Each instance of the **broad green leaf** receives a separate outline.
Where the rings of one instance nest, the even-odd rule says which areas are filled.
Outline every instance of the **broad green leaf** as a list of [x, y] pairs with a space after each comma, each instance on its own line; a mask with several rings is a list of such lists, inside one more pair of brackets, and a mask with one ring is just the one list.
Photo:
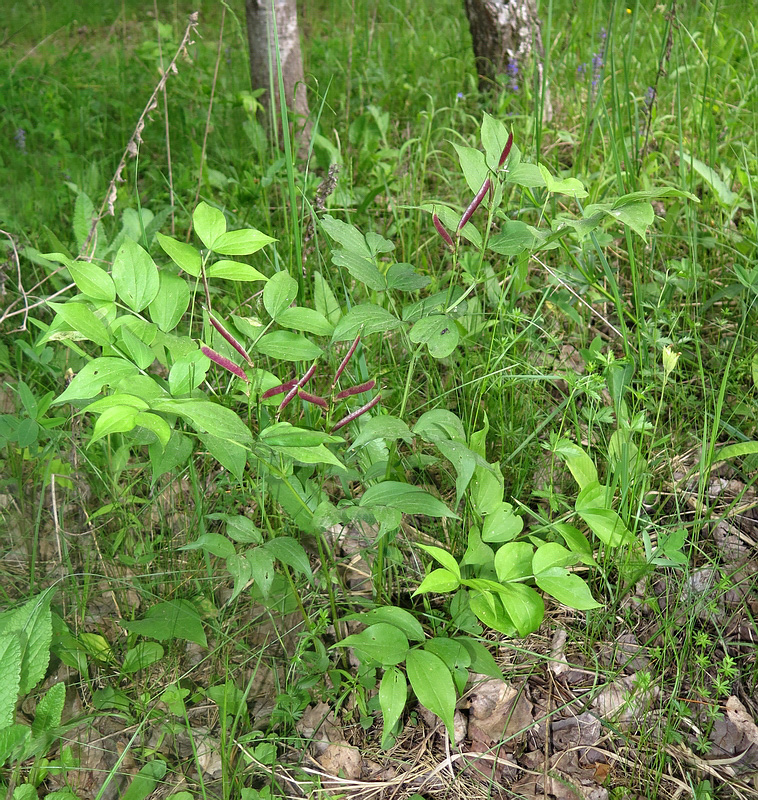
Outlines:
[[247, 461], [247, 453], [245, 449], [229, 439], [206, 433], [200, 433], [199, 439], [212, 457], [214, 458], [238, 480], [242, 480]]
[[168, 383], [171, 394], [176, 397], [187, 394], [196, 388], [204, 381], [211, 364], [211, 361], [199, 348], [179, 358], [172, 366], [170, 370]]
[[724, 446], [715, 452], [711, 467], [717, 463], [735, 458], [744, 458], [758, 453], [758, 442], [751, 441]]
[[271, 555], [263, 548], [257, 547], [247, 552], [246, 557], [250, 565], [253, 580], [255, 584], [260, 591], [264, 599], [267, 599], [275, 576], [274, 563]]
[[431, 281], [430, 277], [418, 273], [411, 264], [403, 263], [397, 263], [390, 266], [386, 274], [386, 278], [387, 288], [406, 292], [417, 291], [428, 286]]
[[0, 638], [15, 632], [22, 634], [21, 647], [22, 660], [20, 685], [19, 690], [21, 695], [27, 695], [45, 675], [49, 662], [52, 637], [52, 619], [50, 604], [55, 589], [48, 589], [28, 601], [18, 608], [7, 611], [0, 615]]
[[162, 641], [180, 639], [191, 641], [204, 647], [208, 645], [200, 616], [194, 604], [188, 600], [180, 599], [157, 603], [149, 608], [143, 619], [130, 622], [121, 622], [122, 626], [130, 632]]
[[521, 637], [524, 637], [538, 629], [544, 617], [544, 603], [540, 595], [532, 588], [520, 583], [506, 583], [501, 586], [499, 594], [504, 607], [508, 615], [515, 625]]
[[31, 730], [29, 726], [19, 723], [14, 723], [4, 728], [0, 728], [0, 763], [5, 764], [8, 759], [16, 752], [20, 751], [26, 747], [26, 741], [31, 737]]
[[387, 288], [387, 283], [385, 278], [376, 266], [373, 260], [350, 251], [338, 250], [332, 253], [332, 263], [347, 270], [352, 277], [374, 291], [381, 291]]
[[481, 128], [481, 140], [486, 152], [486, 163], [490, 170], [495, 171], [497, 170], [500, 157], [508, 141], [508, 132], [505, 126], [501, 121], [496, 119], [485, 112], [483, 116], [483, 120]]
[[219, 238], [226, 232], [226, 221], [222, 212], [204, 202], [200, 202], [193, 213], [193, 224], [196, 233], [206, 248], [210, 250], [214, 250], [214, 245]]
[[320, 431], [296, 427], [288, 423], [275, 423], [260, 433], [260, 441], [271, 446], [293, 447], [297, 446], [304, 447], [311, 447], [327, 443], [338, 443], [344, 441], [342, 437], [336, 436]]
[[253, 254], [267, 245], [277, 240], [255, 229], [243, 229], [223, 233], [215, 239], [212, 249], [217, 254], [235, 256]]
[[158, 232], [156, 236], [159, 244], [164, 251], [175, 264], [190, 275], [197, 278], [201, 273], [201, 258], [199, 253], [196, 248], [187, 243], [180, 242], [173, 238], [162, 234]]
[[545, 183], [548, 192], [563, 194], [572, 195], [576, 198], [583, 198], [589, 195], [582, 182], [575, 178], [571, 178], [559, 179], [555, 178], [543, 164], [539, 164], [539, 169]]
[[398, 418], [387, 415], [380, 415], [369, 419], [362, 425], [360, 433], [348, 449], [356, 449], [364, 446], [370, 442], [380, 438], [390, 442], [400, 439], [410, 444], [414, 438], [406, 423]]
[[455, 640], [459, 642], [465, 647], [469, 654], [470, 660], [470, 667], [473, 672], [486, 675], [501, 680], [503, 679], [503, 673], [498, 667], [490, 651], [480, 642], [468, 637], [455, 637]]
[[[181, 687], [175, 684], [169, 686], [161, 693], [160, 700], [167, 706], [170, 713], [183, 718], [186, 711], [185, 699], [190, 695], [190, 689]], [[176, 795], [171, 796], [176, 800]]]
[[628, 226], [633, 230], [644, 240], [646, 237], [647, 229], [653, 224], [655, 217], [653, 206], [649, 201], [640, 201], [636, 203], [626, 204], [621, 207], [609, 209], [606, 213], [620, 222]]
[[39, 702], [35, 710], [35, 716], [32, 725], [32, 732], [35, 737], [47, 733], [51, 733], [60, 726], [66, 695], [66, 683], [58, 682], [48, 689], [45, 695]]
[[[11, 799], [12, 800], [38, 800], [37, 790], [33, 784], [27, 783], [26, 783], [15, 786]], [[51, 796], [46, 793], [45, 800]]]
[[564, 460], [581, 490], [598, 480], [598, 474], [594, 462], [580, 446], [566, 439], [560, 439], [553, 447], [553, 451]]
[[136, 417], [136, 424], [152, 432], [156, 436], [163, 447], [167, 446], [171, 438], [172, 430], [168, 422], [158, 415], [148, 412], [139, 412]]
[[348, 636], [341, 640], [336, 646], [345, 647], [352, 647], [360, 660], [370, 659], [377, 662], [383, 666], [391, 666], [401, 663], [406, 659], [406, 655], [410, 655], [408, 640], [404, 633], [395, 625], [379, 622], [368, 627], [359, 633]]
[[206, 278], [216, 278], [241, 282], [264, 281], [268, 280], [267, 276], [251, 266], [242, 263], [229, 260], [220, 260], [212, 264], [206, 268]]
[[287, 457], [304, 464], [330, 464], [345, 470], [345, 465], [335, 454], [330, 451], [323, 445], [318, 445], [311, 447], [275, 447], [276, 451]]
[[166, 761], [155, 759], [142, 767], [132, 780], [126, 791], [120, 795], [120, 800], [145, 800], [154, 792], [160, 781], [164, 778], [167, 768]]
[[450, 553], [438, 547], [434, 546], [419, 544], [418, 546], [425, 551], [444, 567], [460, 579], [461, 575], [460, 569], [457, 561]]
[[443, 721], [451, 739], [454, 739], [453, 722], [456, 700], [456, 693], [451, 673], [439, 657], [425, 650], [415, 649], [408, 652], [406, 659], [406, 666], [409, 682], [419, 702]]
[[496, 543], [510, 541], [516, 537], [523, 529], [523, 519], [514, 513], [512, 505], [508, 503], [502, 502], [485, 516], [482, 531], [482, 541]]
[[367, 245], [364, 237], [357, 228], [340, 220], [336, 219], [329, 215], [325, 215], [321, 220], [321, 224], [326, 233], [334, 240], [344, 247], [346, 250], [355, 252], [368, 258], [372, 258], [372, 253]]
[[423, 641], [425, 637], [422, 625], [408, 610], [394, 606], [381, 606], [371, 610], [347, 615], [345, 620], [359, 620], [367, 625], [374, 624], [380, 622], [391, 624], [403, 631], [407, 638], [414, 641]]
[[177, 414], [187, 420], [199, 433], [209, 433], [220, 438], [226, 439], [242, 448], [252, 446], [252, 434], [247, 426], [234, 411], [219, 404], [204, 400], [184, 399], [167, 399], [154, 401], [152, 409], [171, 414]]
[[451, 673], [457, 690], [462, 693], [465, 689], [469, 676], [469, 669], [471, 659], [468, 650], [459, 642], [454, 639], [446, 637], [435, 637], [424, 641], [423, 649], [439, 657]]
[[[480, 466], [476, 466], [470, 487], [470, 497], [477, 512], [482, 516], [495, 512], [503, 503], [504, 479], [498, 463], [492, 463], [489, 470]], [[470, 449], [484, 459], [486, 455], [486, 443], [489, 426], [488, 421], [485, 416], [483, 428], [471, 434], [469, 445]]]
[[246, 544], [261, 544], [263, 540], [261, 532], [252, 521], [248, 517], [241, 515], [222, 515], [226, 522], [226, 533], [229, 538], [236, 542]]
[[264, 306], [271, 317], [275, 320], [282, 311], [290, 306], [297, 296], [298, 288], [297, 281], [284, 271], [280, 271], [273, 276], [266, 284], [263, 291], [263, 300]]
[[384, 481], [365, 490], [358, 504], [363, 507], [386, 506], [396, 509], [406, 514], [421, 514], [434, 517], [444, 517], [457, 518], [456, 514], [449, 509], [442, 501], [413, 485], [391, 481]]
[[576, 500], [575, 505], [576, 511], [598, 538], [610, 547], [617, 547], [627, 541], [631, 540], [632, 536], [617, 513], [608, 506], [608, 488], [596, 482], [589, 485], [581, 491]]
[[538, 587], [564, 605], [579, 610], [588, 610], [602, 606], [594, 599], [585, 581], [577, 575], [567, 573], [553, 576], [537, 575], [535, 581]]
[[87, 447], [89, 447], [100, 439], [112, 433], [118, 433], [131, 431], [137, 424], [138, 410], [132, 406], [123, 405], [109, 407], [99, 416], [95, 424], [92, 435], [88, 443]]
[[22, 635], [20, 631], [4, 631], [0, 636], [0, 730], [13, 724], [15, 717], [21, 678], [22, 652]]
[[306, 577], [312, 577], [312, 573], [309, 560], [306, 552], [301, 544], [291, 537], [281, 536], [277, 536], [267, 541], [263, 546], [264, 550], [274, 558], [280, 561]]
[[567, 546], [576, 556], [581, 563], [592, 566], [596, 564], [591, 546], [584, 534], [575, 527], [564, 523], [555, 523], [553, 526], [554, 530], [563, 538]]
[[272, 358], [285, 361], [312, 361], [322, 354], [323, 350], [313, 342], [304, 336], [287, 331], [275, 331], [261, 337], [256, 344], [257, 351]]
[[66, 325], [101, 347], [106, 347], [112, 342], [112, 336], [100, 318], [99, 319], [87, 304], [75, 301], [70, 301], [64, 304], [49, 302], [48, 306], [53, 309]]
[[541, 573], [545, 572], [554, 568], [563, 568], [574, 564], [578, 561], [576, 555], [558, 543], [554, 542], [547, 542], [537, 547], [534, 553], [532, 561], [532, 566], [533, 574], [537, 577]]
[[394, 330], [402, 325], [401, 321], [388, 311], [379, 306], [372, 304], [361, 304], [353, 307], [347, 314], [342, 317], [336, 326], [332, 338], [333, 342], [352, 340], [360, 333], [363, 337], [376, 333], [382, 333]]
[[317, 271], [314, 274], [314, 301], [315, 309], [325, 317], [332, 325], [336, 325], [342, 315], [341, 308], [329, 284], [321, 273]]
[[159, 478], [177, 467], [186, 464], [192, 453], [193, 446], [190, 438], [178, 431], [174, 430], [168, 443], [164, 448], [157, 443], [149, 446], [149, 453], [152, 472], [152, 485], [154, 486]]
[[532, 562], [534, 550], [534, 546], [527, 542], [506, 542], [496, 551], [494, 564], [497, 575], [499, 581], [504, 582], [521, 580], [532, 575]]
[[234, 582], [232, 592], [227, 601], [229, 603], [236, 599], [247, 585], [252, 581], [252, 570], [251, 565], [246, 555], [238, 555], [235, 553], [226, 558], [226, 569], [233, 578]]
[[284, 327], [311, 333], [318, 335], [331, 336], [334, 330], [334, 326], [320, 313], [312, 309], [300, 307], [288, 307], [281, 311], [276, 318], [277, 323]]
[[716, 171], [700, 160], [691, 155], [685, 151], [681, 151], [680, 157], [683, 164], [690, 166], [709, 186], [715, 194], [719, 202], [725, 207], [729, 209], [739, 201], [739, 196], [729, 188]]
[[117, 393], [102, 398], [93, 402], [87, 406], [87, 412], [101, 412], [109, 408], [116, 406], [131, 406], [138, 410], [146, 410], [150, 407], [147, 402], [141, 398], [136, 396], [123, 393]]
[[125, 239], [114, 259], [112, 270], [112, 276], [119, 298], [134, 311], [138, 312], [145, 308], [155, 297], [159, 289], [159, 273], [151, 257], [141, 246], [131, 239]]
[[488, 249], [499, 254], [509, 256], [517, 255], [527, 250], [533, 250], [538, 241], [533, 227], [519, 220], [505, 219], [502, 225], [501, 232], [491, 237], [487, 244]]
[[453, 319], [445, 315], [441, 314], [422, 318], [412, 326], [409, 336], [411, 341], [415, 343], [422, 343], [426, 344], [432, 357], [440, 359], [449, 356], [455, 349], [459, 341], [459, 333], [457, 325]]
[[189, 286], [183, 278], [162, 270], [159, 275], [159, 289], [157, 294], [150, 304], [148, 309], [152, 320], [163, 332], [169, 332], [175, 328], [188, 308], [191, 296]]
[[109, 301], [114, 301], [116, 297], [116, 289], [112, 278], [106, 271], [92, 263], [81, 261], [68, 263], [69, 271], [79, 290], [84, 294], [94, 299]]
[[[454, 413], [446, 409], [434, 409], [421, 415], [413, 428], [414, 434], [422, 436], [426, 441], [435, 442], [441, 437], [447, 439], [465, 442], [465, 429], [459, 417]], [[473, 452], [478, 452], [472, 447]]]
[[121, 340], [119, 344], [120, 347], [140, 369], [145, 370], [155, 361], [155, 353], [140, 337], [136, 335], [130, 327], [126, 325], [122, 325], [120, 329]]
[[413, 596], [430, 592], [443, 593], [454, 591], [460, 586], [461, 581], [459, 576], [442, 567], [431, 571], [424, 579], [413, 594]]
[[77, 195], [75, 203], [72, 225], [77, 247], [81, 251], [84, 247], [90, 233], [95, 216], [94, 206], [88, 195], [81, 190]]
[[472, 566], [480, 566], [492, 564], [494, 560], [494, 553], [493, 549], [483, 542], [478, 527], [472, 526], [468, 532], [468, 541], [466, 551], [460, 563], [461, 566], [471, 565]]
[[379, 702], [383, 718], [382, 747], [387, 748], [392, 741], [391, 735], [405, 707], [407, 700], [407, 682], [404, 673], [395, 666], [391, 666], [386, 669], [379, 687]]
[[[479, 191], [485, 181], [489, 176], [489, 170], [485, 161], [485, 155], [480, 151], [470, 147], [453, 143], [453, 145], [458, 155], [460, 165], [469, 188], [474, 195]], [[457, 223], [453, 229], [457, 229]]]
[[231, 541], [221, 534], [210, 532], [205, 532], [192, 542], [176, 548], [181, 551], [201, 550], [220, 558], [226, 559], [235, 555], [236, 551]]

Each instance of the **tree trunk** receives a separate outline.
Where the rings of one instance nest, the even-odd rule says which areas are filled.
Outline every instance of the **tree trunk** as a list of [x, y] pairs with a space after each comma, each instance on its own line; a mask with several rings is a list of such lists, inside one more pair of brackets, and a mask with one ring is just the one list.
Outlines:
[[[480, 89], [492, 88], [498, 75], [508, 75], [514, 85], [530, 57], [534, 54], [540, 78], [542, 78], [542, 58], [544, 54], [541, 36], [541, 27], [534, 0], [465, 0], [465, 8], [472, 37]], [[549, 100], [546, 96], [544, 117], [549, 117]]]
[[[279, 94], [276, 53], [277, 37], [284, 85], [285, 101], [289, 110], [302, 117], [300, 125], [304, 124], [309, 112], [304, 75], [298, 25], [297, 9], [295, 0], [246, 0], [246, 13], [252, 88], [265, 90], [260, 100], [266, 112], [267, 120], [278, 118]], [[276, 30], [272, 18], [272, 5], [276, 14]], [[272, 107], [272, 87], [274, 103]]]

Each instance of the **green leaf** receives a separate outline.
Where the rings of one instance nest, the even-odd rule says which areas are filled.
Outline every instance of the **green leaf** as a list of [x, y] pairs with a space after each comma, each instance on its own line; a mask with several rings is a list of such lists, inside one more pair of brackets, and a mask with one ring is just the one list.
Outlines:
[[434, 409], [421, 415], [413, 428], [414, 434], [422, 436], [426, 441], [435, 443], [441, 438], [465, 442], [466, 437], [463, 425], [459, 417], [454, 413], [446, 409]]
[[249, 265], [229, 260], [219, 260], [206, 268], [206, 278], [216, 278], [241, 282], [263, 281], [267, 281], [268, 277], [256, 269]]
[[342, 317], [335, 327], [332, 338], [334, 342], [352, 340], [360, 333], [363, 337], [376, 333], [385, 333], [396, 329], [402, 325], [401, 321], [391, 313], [383, 308], [374, 304], [362, 304], [353, 307], [347, 314]]
[[112, 278], [106, 271], [92, 263], [81, 261], [68, 263], [68, 269], [79, 290], [84, 294], [96, 300], [114, 301], [116, 297], [116, 289]]
[[115, 257], [112, 269], [112, 276], [118, 295], [122, 301], [134, 311], [138, 312], [145, 308], [155, 297], [159, 289], [159, 273], [150, 255], [138, 244], [130, 239], [125, 239]]
[[739, 196], [729, 188], [716, 171], [700, 160], [691, 155], [685, 151], [681, 151], [680, 157], [683, 164], [688, 165], [707, 183], [716, 196], [721, 205], [729, 209], [739, 201]]
[[347, 270], [352, 277], [374, 291], [381, 291], [387, 288], [387, 283], [385, 278], [376, 266], [373, 260], [350, 251], [338, 250], [332, 253], [332, 263]]
[[563, 570], [565, 574], [551, 576], [543, 575], [536, 575], [535, 580], [538, 587], [564, 605], [579, 610], [588, 610], [602, 606], [594, 599], [585, 581], [577, 575], [568, 573]]
[[163, 447], [167, 446], [171, 438], [172, 430], [168, 422], [158, 415], [148, 412], [139, 412], [136, 417], [136, 424], [152, 432], [156, 436]]
[[344, 441], [341, 437], [328, 434], [324, 432], [296, 427], [284, 422], [273, 424], [260, 433], [260, 441], [270, 446], [296, 447], [294, 446], [311, 447], [327, 443], [336, 443]]
[[499, 594], [504, 607], [508, 615], [515, 625], [521, 637], [524, 637], [538, 629], [544, 617], [544, 602], [538, 593], [532, 588], [520, 583], [505, 583], [500, 587]]
[[[20, 685], [22, 658], [21, 633], [17, 631], [4, 631], [0, 636], [0, 731], [14, 723]], [[2, 750], [0, 750], [0, 758], [2, 755]]]
[[335, 218], [329, 215], [325, 215], [321, 220], [321, 224], [324, 230], [330, 237], [341, 245], [347, 250], [355, 252], [368, 258], [372, 258], [372, 253], [367, 245], [364, 237], [358, 229], [353, 226]]
[[493, 564], [494, 559], [494, 550], [486, 544], [482, 542], [480, 532], [476, 526], [472, 526], [468, 532], [468, 539], [466, 551], [460, 563], [461, 566], [481, 566]]
[[402, 714], [407, 701], [407, 682], [404, 673], [395, 666], [390, 666], [385, 671], [379, 687], [379, 702], [383, 717], [382, 748], [387, 748], [392, 742], [391, 734]]
[[159, 783], [164, 777], [167, 769], [167, 765], [165, 761], [156, 759], [144, 765], [135, 776], [126, 790], [120, 796], [120, 800], [144, 800], [154, 792]]
[[207, 532], [202, 534], [194, 541], [178, 548], [180, 551], [200, 549], [213, 555], [220, 558], [226, 559], [236, 554], [234, 546], [224, 535], [211, 532]]
[[236, 542], [246, 544], [261, 544], [263, 540], [261, 532], [248, 517], [241, 515], [223, 515], [222, 517], [226, 522], [226, 533], [229, 538]]
[[66, 686], [65, 682], [59, 682], [50, 687], [43, 698], [39, 702], [35, 710], [35, 716], [32, 725], [32, 735], [37, 736], [47, 733], [51, 733], [61, 725], [62, 714], [66, 695]]
[[380, 438], [386, 441], [394, 441], [401, 439], [410, 444], [414, 438], [406, 423], [398, 418], [387, 415], [381, 415], [369, 418], [362, 426], [360, 433], [348, 450], [356, 449], [364, 446], [370, 442]]
[[201, 271], [201, 258], [199, 253], [196, 248], [187, 243], [180, 242], [173, 238], [162, 234], [158, 232], [156, 235], [159, 245], [177, 266], [195, 278], [200, 277]]
[[411, 341], [415, 343], [422, 343], [426, 344], [432, 357], [439, 359], [449, 356], [455, 349], [459, 341], [459, 330], [454, 320], [443, 314], [422, 318], [412, 326], [409, 336]]
[[77, 195], [75, 203], [72, 226], [78, 250], [82, 250], [88, 238], [95, 216], [94, 206], [91, 200], [87, 194], [80, 191]]
[[187, 394], [198, 387], [204, 381], [211, 364], [211, 361], [199, 348], [186, 354], [175, 361], [170, 370], [168, 383], [171, 394], [176, 397]]
[[409, 653], [409, 645], [407, 637], [399, 628], [391, 624], [380, 622], [368, 627], [359, 633], [348, 636], [338, 642], [336, 646], [353, 648], [358, 658], [362, 661], [369, 659], [377, 662], [383, 666], [390, 666], [398, 664], [404, 661]]
[[555, 568], [563, 568], [575, 564], [578, 560], [576, 555], [558, 543], [554, 542], [547, 542], [538, 546], [534, 553], [532, 561], [532, 570], [535, 577], [542, 573]]
[[150, 607], [142, 620], [121, 623], [125, 629], [133, 633], [162, 641], [179, 639], [191, 641], [203, 647], [207, 647], [207, 641], [200, 616], [194, 604], [187, 600], [182, 599], [160, 602]]
[[247, 461], [247, 451], [234, 442], [211, 434], [199, 434], [199, 438], [211, 456], [233, 475], [238, 481], [242, 481]]
[[615, 207], [607, 211], [607, 215], [630, 227], [633, 230], [644, 240], [646, 237], [647, 229], [653, 224], [655, 217], [653, 206], [649, 201], [638, 201], [640, 202], [627, 204], [617, 208]]
[[496, 543], [510, 541], [516, 537], [523, 529], [523, 519], [515, 514], [512, 505], [508, 503], [502, 502], [485, 516], [482, 531], [482, 541]]
[[[470, 496], [475, 509], [482, 516], [492, 513], [499, 509], [503, 501], [504, 485], [504, 479], [499, 464], [495, 462], [491, 464], [489, 469], [480, 466], [476, 466], [470, 487]], [[480, 430], [471, 434], [469, 446], [472, 451], [482, 457], [486, 458], [486, 451], [485, 446], [487, 434], [489, 430], [489, 423], [485, 417], [485, 426]]]
[[322, 349], [309, 339], [299, 334], [292, 333], [288, 331], [275, 331], [261, 337], [256, 344], [256, 351], [275, 359], [287, 361], [312, 361], [322, 354]]
[[152, 402], [153, 409], [171, 414], [176, 414], [188, 420], [193, 427], [200, 433], [209, 433], [217, 437], [227, 440], [241, 448], [249, 448], [252, 444], [252, 435], [246, 424], [230, 409], [210, 401], [189, 399], [162, 399]]
[[141, 369], [146, 369], [152, 364], [155, 359], [155, 353], [140, 337], [136, 335], [130, 327], [126, 325], [122, 325], [120, 329], [121, 340], [120, 344], [122, 348], [135, 364]]
[[470, 147], [452, 143], [458, 155], [460, 165], [469, 188], [473, 194], [477, 194], [484, 182], [489, 176], [489, 170], [485, 161], [485, 155], [480, 151]]
[[414, 596], [430, 592], [443, 593], [454, 591], [460, 586], [461, 582], [460, 577], [447, 569], [439, 568], [431, 571], [422, 581], [412, 596]]
[[156, 323], [162, 331], [169, 332], [175, 328], [189, 307], [191, 293], [187, 283], [183, 278], [162, 270], [159, 275], [159, 291], [149, 305], [149, 311], [152, 321]]
[[226, 221], [222, 212], [204, 202], [200, 202], [193, 213], [193, 224], [196, 233], [206, 248], [210, 250], [214, 250], [214, 245], [219, 238], [226, 232]]
[[470, 660], [470, 667], [473, 672], [486, 675], [501, 680], [503, 679], [503, 673], [498, 667], [490, 651], [481, 643], [469, 637], [455, 637], [455, 640], [459, 642], [465, 647], [469, 654]]
[[7, 611], [0, 615], [0, 639], [11, 633], [21, 633], [21, 652], [22, 656], [20, 685], [19, 690], [22, 695], [27, 695], [45, 675], [49, 662], [52, 637], [52, 619], [50, 604], [55, 589], [48, 589], [15, 609]]
[[302, 545], [293, 538], [284, 536], [277, 536], [267, 541], [262, 547], [269, 555], [309, 578], [313, 577], [308, 556]]
[[460, 568], [455, 558], [448, 552], [439, 547], [420, 544], [418, 546], [429, 554], [445, 568], [455, 575], [459, 580], [461, 576]]
[[576, 511], [597, 537], [607, 545], [611, 547], [616, 547], [630, 540], [632, 536], [617, 513], [607, 506], [607, 487], [596, 482], [587, 486], [578, 496], [575, 503]]
[[320, 272], [316, 271], [314, 274], [314, 301], [315, 309], [325, 317], [332, 325], [336, 325], [342, 315], [342, 312], [338, 301], [327, 281]]
[[6, 727], [0, 729], [0, 764], [4, 764], [14, 753], [21, 751], [25, 746], [26, 740], [30, 739], [31, 730], [28, 725], [18, 723], [14, 723]]
[[249, 563], [254, 583], [260, 591], [264, 599], [267, 599], [275, 576], [274, 564], [271, 555], [263, 548], [257, 547], [247, 552], [246, 556]]
[[309, 308], [294, 307], [290, 308], [286, 308], [278, 314], [276, 321], [283, 327], [304, 331], [318, 335], [331, 336], [334, 330], [334, 326], [319, 312]]
[[717, 463], [735, 458], [743, 458], [758, 453], [758, 442], [753, 441], [749, 441], [725, 446], [716, 451], [711, 463], [711, 467]]
[[245, 555], [237, 555], [236, 553], [226, 558], [226, 569], [233, 578], [234, 582], [232, 592], [227, 601], [230, 603], [237, 598], [244, 588], [249, 584], [252, 579], [252, 570], [250, 562]]
[[235, 256], [252, 254], [277, 240], [255, 229], [243, 229], [224, 233], [216, 238], [211, 249], [218, 254]]
[[495, 171], [497, 170], [500, 157], [508, 141], [508, 132], [504, 124], [499, 120], [497, 120], [485, 112], [483, 116], [483, 120], [481, 128], [481, 140], [486, 152], [486, 162], [490, 170]]
[[138, 410], [132, 406], [122, 405], [109, 407], [99, 416], [95, 424], [93, 432], [87, 446], [90, 446], [99, 440], [110, 434], [131, 431], [137, 424]]
[[499, 581], [504, 582], [521, 580], [532, 575], [532, 562], [534, 550], [534, 546], [527, 542], [507, 542], [496, 551], [494, 564], [497, 575]]
[[445, 725], [451, 740], [454, 740], [453, 722], [456, 699], [455, 689], [450, 671], [439, 657], [425, 650], [415, 649], [408, 652], [406, 659], [406, 666], [409, 682], [420, 703], [442, 720]]
[[557, 179], [553, 177], [549, 171], [543, 164], [539, 164], [539, 170], [544, 180], [548, 192], [563, 194], [572, 195], [576, 198], [584, 198], [589, 194], [579, 179], [573, 178]]
[[276, 320], [279, 313], [290, 306], [297, 296], [298, 288], [297, 281], [284, 271], [280, 271], [273, 276], [266, 284], [263, 291], [263, 300], [264, 306], [271, 317]]
[[459, 518], [442, 501], [415, 486], [409, 484], [391, 481], [384, 481], [365, 490], [358, 504], [363, 507], [386, 506], [396, 509], [406, 514], [421, 514], [434, 517], [440, 517]]
[[167, 445], [163, 448], [156, 444], [149, 446], [149, 453], [152, 470], [152, 486], [163, 475], [184, 464], [188, 461], [192, 453], [192, 442], [189, 437], [174, 429]]
[[593, 461], [580, 446], [566, 439], [559, 439], [553, 447], [553, 451], [565, 462], [579, 486], [580, 490], [584, 490], [589, 485], [598, 481], [598, 473]]
[[553, 526], [554, 530], [563, 538], [567, 546], [581, 563], [591, 566], [596, 564], [591, 546], [584, 534], [575, 527], [564, 523], [555, 523]]
[[371, 610], [347, 615], [344, 619], [349, 620], [359, 620], [367, 625], [374, 624], [380, 622], [391, 624], [403, 631], [407, 638], [414, 641], [423, 641], [425, 637], [422, 625], [409, 611], [395, 606], [381, 606]]
[[101, 347], [107, 347], [112, 341], [112, 336], [100, 318], [99, 319], [87, 304], [75, 301], [70, 301], [64, 304], [48, 302], [48, 306], [53, 309], [66, 325]]
[[502, 255], [515, 256], [527, 250], [533, 250], [538, 240], [534, 233], [535, 228], [519, 220], [513, 220], [505, 219], [502, 225], [501, 232], [490, 238], [487, 244], [489, 250]]
[[431, 281], [430, 277], [419, 274], [411, 264], [403, 263], [395, 263], [388, 268], [386, 275], [387, 288], [406, 292], [417, 291], [426, 287]]

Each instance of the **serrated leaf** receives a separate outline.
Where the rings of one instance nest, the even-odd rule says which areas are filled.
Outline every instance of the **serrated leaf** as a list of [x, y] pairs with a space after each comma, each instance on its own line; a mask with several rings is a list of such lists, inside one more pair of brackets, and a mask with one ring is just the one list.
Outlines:
[[22, 636], [22, 659], [20, 691], [22, 695], [28, 694], [44, 676], [49, 662], [52, 637], [52, 618], [49, 606], [55, 589], [50, 589], [32, 598], [20, 607], [0, 615], [0, 636], [12, 632], [19, 632]]
[[406, 659], [406, 666], [409, 682], [420, 703], [442, 720], [452, 741], [454, 737], [453, 722], [456, 700], [456, 694], [451, 673], [440, 658], [432, 653], [419, 649], [415, 649], [408, 652]]
[[66, 686], [65, 682], [59, 682], [50, 687], [35, 709], [35, 716], [32, 725], [32, 735], [37, 736], [46, 733], [51, 733], [61, 725], [62, 714], [66, 695]]
[[405, 707], [407, 700], [407, 682], [404, 673], [395, 666], [390, 666], [385, 672], [379, 687], [379, 702], [383, 717], [382, 748], [388, 747], [391, 741], [391, 735]]
[[4, 631], [0, 636], [0, 730], [14, 724], [16, 708], [20, 686], [22, 657], [21, 633], [17, 631]]

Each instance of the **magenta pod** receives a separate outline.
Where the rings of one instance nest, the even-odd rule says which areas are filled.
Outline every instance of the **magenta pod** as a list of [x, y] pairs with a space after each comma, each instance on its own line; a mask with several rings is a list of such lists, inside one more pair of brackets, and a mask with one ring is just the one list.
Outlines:
[[216, 317], [208, 309], [208, 315], [210, 323], [229, 344], [247, 361], [250, 366], [253, 366], [253, 361], [245, 349], [238, 340], [236, 340]]
[[335, 397], [335, 401], [343, 400], [348, 397], [363, 393], [372, 390], [376, 385], [376, 381], [373, 379], [362, 384], [348, 388], [339, 392]]
[[336, 372], [332, 385], [334, 387], [349, 362], [357, 347], [360, 340], [360, 334], [357, 335], [339, 366]]
[[470, 219], [481, 204], [484, 198], [491, 186], [491, 182], [489, 178], [486, 178], [479, 191], [465, 211], [461, 219], [457, 230], [459, 231], [468, 223]]
[[332, 429], [332, 432], [336, 431], [358, 418], [379, 403], [381, 399], [381, 395], [377, 394], [372, 400], [360, 408], [352, 412], [336, 423]]
[[243, 369], [227, 358], [206, 346], [201, 346], [201, 352], [214, 362], [243, 380], [249, 383], [249, 379]]

